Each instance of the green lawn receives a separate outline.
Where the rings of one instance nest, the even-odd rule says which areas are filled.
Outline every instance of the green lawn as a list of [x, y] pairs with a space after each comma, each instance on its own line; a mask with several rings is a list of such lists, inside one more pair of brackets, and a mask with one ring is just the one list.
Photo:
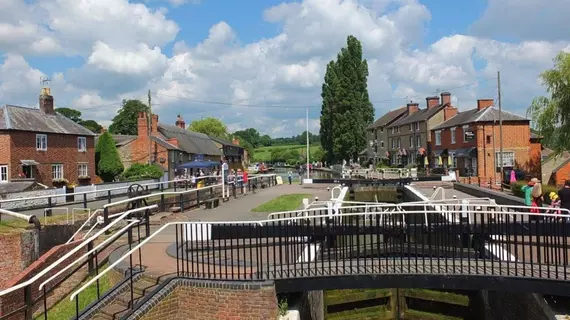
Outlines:
[[[76, 305], [75, 300], [71, 301], [69, 299], [72, 292], [79, 288], [93, 277], [88, 277], [80, 284], [73, 288], [73, 290], [61, 300], [48, 310], [48, 319], [70, 319], [76, 316]], [[97, 286], [95, 282], [79, 294], [79, 310], [80, 312], [91, 303], [97, 300]], [[99, 285], [101, 296], [112, 287], [110, 280], [106, 274], [100, 278]], [[35, 316], [36, 320], [44, 319], [44, 313]], [[108, 265], [104, 265], [100, 270], [105, 270]]]
[[311, 194], [289, 194], [287, 195], [283, 195], [264, 203], [257, 207], [252, 210], [254, 212], [267, 212], [267, 213], [283, 211], [290, 211], [298, 209], [302, 202], [303, 198], [307, 198], [311, 199]]
[[[0, 234], [7, 233], [16, 232], [20, 232], [25, 229], [34, 227], [35, 226], [22, 219], [13, 219], [8, 221], [0, 221]], [[67, 222], [68, 217], [64, 214], [60, 215], [55, 215], [47, 217], [47, 224], [46, 222], [46, 218], [42, 217], [37, 217], [40, 221], [41, 225], [50, 225], [59, 224]], [[87, 219], [88, 215], [87, 213], [79, 213], [74, 215], [75, 221], [83, 220]], [[69, 220], [71, 220], [71, 216], [69, 216]]]
[[[261, 147], [254, 149], [254, 155], [253, 160], [257, 162], [267, 162], [271, 161], [271, 151], [274, 150], [281, 149], [279, 150], [286, 149], [297, 149], [300, 153], [304, 153], [306, 150], [306, 145], [283, 145], [281, 146], [275, 146]], [[310, 145], [310, 150], [308, 151], [312, 154], [317, 151], [320, 147], [320, 145], [316, 144], [314, 145]]]

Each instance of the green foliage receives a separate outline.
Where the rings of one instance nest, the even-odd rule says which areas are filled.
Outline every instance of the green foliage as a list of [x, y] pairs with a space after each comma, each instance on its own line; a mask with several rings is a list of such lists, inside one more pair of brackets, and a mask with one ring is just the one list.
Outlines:
[[367, 87], [368, 68], [367, 61], [362, 58], [362, 47], [360, 41], [353, 36], [347, 36], [347, 47], [341, 49], [336, 61], [331, 61], [327, 67], [321, 95], [322, 99], [320, 139], [328, 161], [333, 163], [351, 159], [356, 160], [360, 151], [366, 147], [366, 128], [372, 123], [374, 115], [374, 109], [369, 99]]
[[163, 177], [163, 169], [159, 165], [153, 164], [143, 164], [135, 163], [128, 168], [122, 175], [125, 179], [130, 181], [148, 179], [159, 179]]
[[93, 120], [83, 120], [79, 122], [81, 125], [95, 133], [99, 133], [102, 131], [103, 127], [95, 121]]
[[96, 165], [97, 175], [105, 182], [111, 182], [123, 172], [124, 168], [117, 149], [114, 140], [109, 132], [105, 132], [99, 137], [96, 149]]
[[81, 120], [82, 113], [79, 111], [74, 109], [68, 108], [56, 108], [55, 111], [56, 112], [64, 116], [77, 123], [79, 123]]
[[68, 108], [56, 108], [55, 111], [60, 114], [81, 125], [95, 133], [100, 133], [103, 127], [96, 122], [97, 121], [91, 120], [84, 120], [81, 118], [82, 114], [80, 111], [74, 109]]
[[207, 135], [219, 138], [225, 139], [229, 139], [229, 135], [228, 132], [227, 127], [223, 122], [218, 119], [211, 117], [207, 117], [199, 120], [192, 121], [187, 130], [203, 133]]
[[550, 98], [542, 96], [535, 97], [528, 111], [531, 115], [536, 130], [538, 134], [543, 136], [543, 144], [553, 149], [556, 155], [566, 150], [570, 150], [570, 53], [560, 52], [554, 60], [554, 68], [543, 72], [540, 76], [550, 95]]
[[271, 151], [271, 161], [274, 162], [285, 162], [288, 164], [294, 164], [299, 161], [300, 161], [300, 153], [298, 149], [292, 149], [276, 148]]
[[272, 212], [289, 211], [298, 209], [301, 205], [304, 198], [311, 198], [311, 194], [285, 194], [287, 195], [282, 195], [260, 205], [252, 210], [254, 212], [266, 212], [268, 213]]
[[[306, 144], [306, 133], [305, 131], [299, 135], [290, 137], [285, 137], [271, 138], [270, 136], [266, 135], [261, 136], [257, 130], [253, 128], [247, 128], [249, 129], [237, 131], [233, 133], [234, 136], [238, 136], [242, 139], [246, 140], [255, 148], [271, 146], [291, 145], [302, 144]], [[320, 142], [320, 137], [309, 132], [309, 140], [311, 144]]]
[[278, 312], [280, 316], [284, 316], [287, 314], [288, 310], [288, 303], [287, 299], [282, 299], [279, 301], [278, 308]]
[[256, 147], [260, 146], [260, 141], [261, 137], [259, 133], [256, 129], [252, 128], [248, 128], [249, 129], [234, 132], [234, 136], [239, 136], [241, 140], [245, 140], [249, 142], [253, 147], [254, 148], [258, 148]]
[[234, 135], [234, 137], [239, 139], [239, 143], [240, 147], [244, 148], [247, 152], [249, 154], [249, 158], [252, 159], [254, 158], [255, 151], [253, 145], [247, 140], [240, 136], [238, 136]]
[[123, 100], [123, 106], [118, 110], [117, 115], [113, 118], [112, 123], [109, 127], [109, 131], [114, 134], [131, 135], [137, 135], [138, 127], [138, 116], [139, 112], [148, 112], [149, 110], [148, 106], [139, 100]]
[[[306, 145], [296, 144], [298, 145], [281, 145], [266, 147], [260, 147], [255, 149], [254, 152], [253, 161], [260, 162], [273, 162], [272, 157], [272, 153], [279, 151], [285, 153], [286, 150], [296, 150], [297, 154], [299, 155], [299, 159], [292, 163], [293, 164], [301, 160], [300, 156], [303, 155], [303, 159], [306, 151]], [[314, 160], [315, 154], [317, 155], [322, 148], [317, 145], [310, 145], [310, 158], [312, 162]]]

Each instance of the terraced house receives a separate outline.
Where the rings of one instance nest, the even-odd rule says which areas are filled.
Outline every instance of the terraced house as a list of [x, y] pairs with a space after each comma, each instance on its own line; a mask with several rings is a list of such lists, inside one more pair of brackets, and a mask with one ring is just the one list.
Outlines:
[[501, 181], [500, 173], [501, 145], [500, 140], [499, 118], [502, 119], [503, 129], [502, 158], [504, 170], [520, 169], [533, 176], [540, 177], [541, 155], [541, 146], [540, 137], [530, 133], [530, 120], [504, 110], [499, 117], [499, 110], [494, 107], [494, 99], [479, 99], [476, 108], [464, 111], [459, 113], [454, 117], [432, 128], [431, 134], [434, 145], [433, 151], [436, 158], [443, 158], [441, 162], [436, 160], [436, 166], [451, 164], [450, 167], [456, 168], [460, 176], [477, 176], [485, 180]]
[[379, 159], [387, 163], [389, 159], [388, 144], [388, 132], [387, 127], [392, 123], [407, 114], [407, 107], [402, 107], [388, 112], [378, 119], [371, 125], [367, 129], [368, 139], [369, 143], [367, 149], [367, 158], [374, 163], [379, 163]]
[[26, 188], [35, 183], [50, 186], [54, 185], [59, 186], [67, 181], [73, 183], [89, 183], [91, 178], [95, 177], [95, 165], [94, 144], [95, 134], [88, 129], [55, 112], [54, 105], [54, 99], [48, 87], [43, 87], [39, 99], [39, 109], [10, 105], [6, 105], [0, 108], [0, 183], [12, 183], [16, 188], [3, 188], [8, 192], [16, 192]]
[[457, 114], [457, 109], [451, 105], [451, 94], [448, 92], [442, 92], [440, 97], [435, 96], [426, 98], [426, 109], [420, 109], [418, 103], [411, 102], [407, 104], [407, 115], [400, 118], [387, 127], [388, 131], [388, 155], [391, 164], [404, 166], [411, 165], [424, 165], [426, 156], [430, 165], [433, 163], [433, 158], [429, 156], [431, 154], [432, 146], [431, 144], [432, 138], [430, 134], [431, 129]]

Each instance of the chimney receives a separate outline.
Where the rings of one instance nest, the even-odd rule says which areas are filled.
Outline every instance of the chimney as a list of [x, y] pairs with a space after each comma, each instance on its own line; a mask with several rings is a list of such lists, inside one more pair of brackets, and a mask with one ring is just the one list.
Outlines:
[[408, 115], [410, 115], [418, 111], [419, 109], [419, 105], [420, 104], [411, 102], [407, 104], [407, 111]]
[[426, 100], [427, 109], [430, 109], [436, 107], [440, 105], [440, 100], [438, 96], [433, 96], [431, 97], [427, 97]]
[[451, 104], [451, 93], [447, 92], [442, 92], [441, 95], [441, 104]]
[[157, 130], [158, 124], [158, 118], [159, 118], [157, 114], [152, 114], [151, 119], [151, 134], [154, 134], [158, 132], [158, 128]]
[[234, 137], [232, 141], [232, 142], [234, 145], [238, 145], [239, 147], [240, 142], [239, 138], [235, 137]]
[[148, 136], [148, 126], [147, 113], [145, 112], [139, 112], [137, 122], [138, 134], [139, 138], [141, 136]]
[[40, 109], [43, 113], [52, 115], [55, 113], [54, 108], [54, 99], [52, 95], [51, 97], [51, 93], [50, 88], [46, 87], [43, 87], [39, 98], [39, 107]]
[[480, 110], [484, 109], [488, 107], [492, 107], [494, 104], [494, 99], [478, 99], [477, 102], [477, 109]]
[[454, 107], [448, 107], [444, 108], [444, 121], [446, 121], [457, 115], [458, 111], [458, 109]]
[[186, 129], [185, 126], [185, 121], [184, 121], [182, 116], [179, 114], [178, 113], [177, 119], [175, 125], [180, 128], [185, 129]]
[[108, 131], [107, 127], [103, 126], [100, 131], [100, 134], [102, 134]]

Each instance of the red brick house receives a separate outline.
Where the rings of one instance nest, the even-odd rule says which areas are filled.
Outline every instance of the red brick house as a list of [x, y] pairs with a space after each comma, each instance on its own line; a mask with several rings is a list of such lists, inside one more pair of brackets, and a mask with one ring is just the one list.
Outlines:
[[211, 138], [204, 134], [190, 131], [186, 129], [185, 123], [181, 116], [178, 117], [174, 125], [159, 123], [157, 114], [152, 115], [151, 122], [150, 135], [149, 137], [148, 119], [146, 113], [141, 112], [138, 117], [137, 128], [137, 135], [113, 135], [124, 166], [127, 168], [134, 163], [149, 163], [149, 158], [152, 163], [160, 164], [165, 172], [164, 179], [171, 180], [175, 177], [175, 170], [178, 165], [195, 160], [198, 156], [205, 160], [220, 161], [222, 156], [222, 151]]
[[[431, 132], [434, 154], [436, 158], [442, 157], [442, 163], [447, 164], [450, 157], [452, 165], [461, 176], [477, 176], [481, 179], [499, 181], [500, 177], [500, 169], [499, 110], [493, 107], [494, 99], [482, 99], [477, 101], [477, 108], [464, 111], [459, 113], [450, 119], [434, 127]], [[531, 120], [503, 110], [502, 114], [503, 132], [503, 167], [505, 171], [514, 168], [521, 169], [528, 173], [540, 177], [540, 160], [541, 152], [540, 137], [531, 134], [529, 125]]]
[[95, 176], [94, 133], [64, 116], [56, 113], [54, 109], [54, 100], [49, 88], [43, 88], [39, 100], [39, 109], [7, 105], [0, 107], [0, 182], [5, 183], [17, 181], [34, 181], [49, 186], [67, 181], [74, 183], [85, 183]]

